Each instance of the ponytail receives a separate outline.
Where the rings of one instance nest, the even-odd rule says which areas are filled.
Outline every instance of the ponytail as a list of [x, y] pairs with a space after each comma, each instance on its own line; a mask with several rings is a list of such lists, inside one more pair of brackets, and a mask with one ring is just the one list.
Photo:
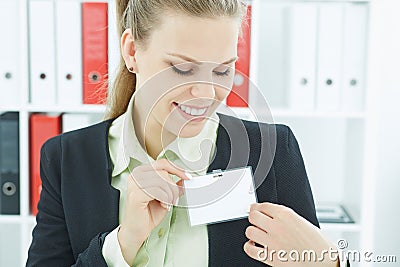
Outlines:
[[[132, 96], [135, 90], [136, 82], [136, 74], [129, 72], [122, 57], [122, 53], [120, 53], [120, 62], [118, 68], [116, 77], [113, 83], [112, 88], [107, 100], [107, 110], [105, 115], [105, 119], [116, 118], [125, 112]], [[122, 36], [122, 34], [126, 28], [126, 11], [130, 0], [117, 0], [116, 7], [117, 24], [118, 36]]]

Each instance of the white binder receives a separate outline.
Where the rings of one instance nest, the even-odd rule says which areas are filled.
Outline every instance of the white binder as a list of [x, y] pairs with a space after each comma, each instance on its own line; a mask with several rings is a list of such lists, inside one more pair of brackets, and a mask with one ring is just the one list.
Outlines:
[[295, 3], [288, 11], [288, 18], [289, 22], [288, 33], [288, 38], [287, 42], [288, 46], [288, 77], [289, 99], [289, 109], [307, 111], [314, 109], [315, 91], [315, 68], [316, 54], [317, 6], [312, 3]]
[[349, 3], [345, 5], [344, 16], [344, 45], [343, 58], [344, 60], [342, 78], [343, 76], [341, 90], [342, 88], [342, 111], [362, 111], [365, 95], [365, 75], [367, 30], [368, 8], [367, 4], [363, 3]]
[[81, 3], [76, 1], [59, 0], [55, 2], [56, 35], [56, 51], [57, 81], [57, 94], [58, 104], [64, 105], [75, 106], [82, 104], [82, 40], [81, 31], [82, 27], [81, 22]]
[[31, 0], [29, 3], [29, 27], [30, 49], [30, 102], [35, 105], [51, 105], [55, 104], [56, 100], [55, 57], [54, 22], [54, 8], [53, 1], [49, 0]]
[[340, 101], [341, 73], [342, 61], [343, 19], [343, 4], [339, 3], [324, 3], [319, 5], [318, 24], [318, 44], [317, 67], [317, 93], [316, 106], [318, 110], [327, 111], [338, 111], [340, 108]]
[[19, 24], [18, 1], [10, 1], [0, 1], [0, 34], [1, 38], [0, 61], [0, 107], [16, 105], [19, 103], [20, 95], [20, 90], [19, 85], [20, 75], [19, 59], [19, 31]]
[[66, 113], [62, 115], [62, 131], [63, 133], [86, 127], [97, 123], [102, 121], [103, 117], [103, 114], [99, 114], [95, 113], [91, 114], [72, 114]]

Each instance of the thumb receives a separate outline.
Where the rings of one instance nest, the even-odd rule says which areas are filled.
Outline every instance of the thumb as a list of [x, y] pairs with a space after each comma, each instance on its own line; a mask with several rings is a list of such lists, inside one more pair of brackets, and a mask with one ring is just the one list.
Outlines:
[[175, 184], [178, 186], [179, 192], [179, 197], [182, 197], [180, 196], [184, 195], [184, 180], [182, 179], [180, 180]]

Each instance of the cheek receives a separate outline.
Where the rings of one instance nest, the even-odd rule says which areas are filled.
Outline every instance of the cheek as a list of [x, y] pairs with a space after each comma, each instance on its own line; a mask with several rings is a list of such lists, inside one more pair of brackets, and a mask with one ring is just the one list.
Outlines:
[[156, 115], [160, 120], [164, 120], [164, 119], [172, 114], [169, 114], [173, 111], [174, 107], [173, 102], [178, 101], [179, 101], [179, 95], [182, 90], [181, 88], [173, 90], [172, 91], [160, 97], [155, 106], [154, 110], [157, 115]]
[[216, 88], [215, 86], [215, 96], [216, 100], [219, 100], [217, 101], [222, 102], [229, 94], [231, 90], [231, 88], [226, 88], [217, 86]]

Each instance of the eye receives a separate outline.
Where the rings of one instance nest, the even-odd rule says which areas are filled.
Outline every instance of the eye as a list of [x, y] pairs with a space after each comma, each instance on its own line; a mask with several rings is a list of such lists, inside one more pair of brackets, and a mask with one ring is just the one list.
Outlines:
[[214, 73], [218, 76], [228, 76], [230, 72], [230, 68], [229, 68], [224, 71], [223, 72], [219, 71], [214, 71]]
[[193, 69], [187, 70], [182, 70], [178, 68], [174, 65], [171, 62], [170, 64], [172, 67], [173, 71], [180, 75], [187, 76], [191, 75], [192, 73], [193, 75]]

